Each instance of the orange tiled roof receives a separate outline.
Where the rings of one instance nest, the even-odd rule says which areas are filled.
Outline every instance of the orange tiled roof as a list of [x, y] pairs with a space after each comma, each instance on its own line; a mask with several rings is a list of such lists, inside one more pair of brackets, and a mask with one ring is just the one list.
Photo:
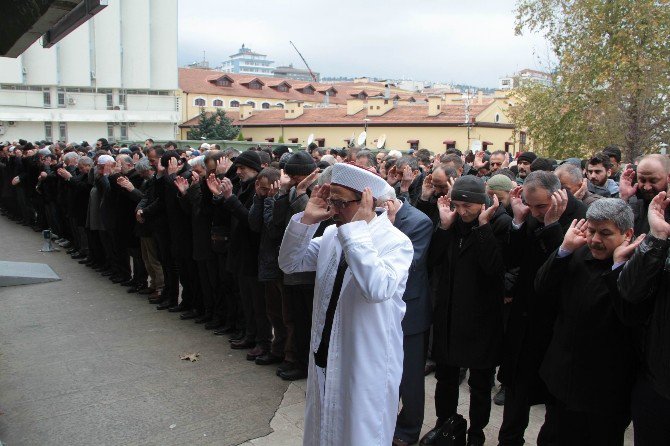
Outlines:
[[[299, 100], [311, 102], [323, 102], [325, 91], [333, 86], [329, 84], [309, 82], [297, 82], [291, 79], [226, 73], [214, 70], [210, 70], [187, 68], [179, 68], [179, 88], [188, 94], [204, 94], [240, 97], [256, 97], [280, 100]], [[346, 104], [346, 96], [337, 94], [333, 97], [332, 93], [328, 101], [333, 104]], [[216, 86], [215, 81], [224, 76], [233, 81], [231, 87]], [[264, 86], [259, 90], [253, 90], [244, 85], [255, 79], [259, 80]], [[301, 93], [298, 89], [311, 84], [317, 91], [313, 94]], [[282, 92], [270, 87], [275, 87], [284, 82], [291, 86], [288, 92]]]
[[[353, 115], [347, 115], [347, 107], [329, 107], [325, 108], [305, 108], [303, 114], [297, 118], [285, 119], [285, 113], [284, 109], [254, 110], [249, 118], [241, 121], [236, 114], [233, 124], [246, 127], [261, 126], [295, 126], [362, 125], [363, 121], [367, 117], [367, 108]], [[461, 105], [447, 105], [443, 107], [440, 114], [436, 116], [428, 116], [428, 105], [401, 105], [390, 110], [382, 116], [371, 116], [367, 126], [382, 125], [456, 125], [465, 123], [465, 108]], [[489, 99], [480, 104], [470, 106], [470, 117], [476, 117], [494, 101]], [[180, 127], [189, 127], [197, 125], [199, 118], [195, 117], [183, 123]], [[232, 112], [228, 114], [232, 119]]]

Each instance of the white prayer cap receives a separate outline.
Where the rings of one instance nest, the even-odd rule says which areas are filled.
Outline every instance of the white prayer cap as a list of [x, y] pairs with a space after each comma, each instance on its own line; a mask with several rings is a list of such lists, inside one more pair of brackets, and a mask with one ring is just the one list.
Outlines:
[[109, 155], [101, 155], [97, 160], [97, 164], [100, 165], [102, 165], [110, 163], [115, 163], [115, 161], [113, 157]]
[[384, 195], [388, 183], [379, 176], [363, 168], [350, 164], [342, 163], [338, 163], [332, 166], [332, 180], [331, 184], [341, 186], [362, 193], [365, 188], [370, 188], [374, 199]]
[[391, 200], [395, 200], [397, 197], [395, 189], [387, 183], [386, 182], [386, 186], [384, 192], [380, 197], [375, 197], [377, 198], [381, 201], [383, 202]]
[[210, 144], [206, 143], [202, 143], [200, 147], [201, 150], [205, 151], [210, 149], [211, 148]]

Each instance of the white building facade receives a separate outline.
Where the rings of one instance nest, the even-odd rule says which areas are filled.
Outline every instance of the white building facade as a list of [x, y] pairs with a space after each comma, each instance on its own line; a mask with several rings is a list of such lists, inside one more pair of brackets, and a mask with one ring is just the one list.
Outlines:
[[273, 71], [275, 70], [274, 61], [268, 59], [267, 55], [254, 52], [243, 44], [236, 54], [229, 56], [229, 60], [223, 62], [219, 69], [224, 72], [242, 74], [269, 76], [273, 76]]
[[42, 48], [40, 41], [36, 42], [23, 54], [16, 59], [0, 57], [0, 141], [21, 139], [76, 142], [87, 141], [92, 142], [102, 137], [112, 140], [174, 139], [177, 135], [180, 112], [178, 89], [177, 38], [177, 0], [110, 0], [109, 5], [92, 19], [82, 25], [50, 49]]

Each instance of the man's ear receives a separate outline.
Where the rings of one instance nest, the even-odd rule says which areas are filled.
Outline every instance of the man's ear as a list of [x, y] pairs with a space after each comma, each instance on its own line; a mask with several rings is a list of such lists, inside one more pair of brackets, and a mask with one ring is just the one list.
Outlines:
[[624, 232], [624, 238], [630, 242], [632, 242], [635, 238], [634, 229], [632, 228], [630, 228]]

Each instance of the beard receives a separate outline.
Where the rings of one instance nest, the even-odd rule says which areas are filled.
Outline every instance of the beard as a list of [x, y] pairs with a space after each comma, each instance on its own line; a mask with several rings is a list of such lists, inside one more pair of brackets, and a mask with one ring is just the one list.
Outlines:
[[638, 188], [635, 194], [637, 198], [643, 201], [646, 205], [650, 204], [652, 200], [660, 191], [656, 191], [655, 189], [652, 189], [648, 191], [643, 190], [638, 187]]

